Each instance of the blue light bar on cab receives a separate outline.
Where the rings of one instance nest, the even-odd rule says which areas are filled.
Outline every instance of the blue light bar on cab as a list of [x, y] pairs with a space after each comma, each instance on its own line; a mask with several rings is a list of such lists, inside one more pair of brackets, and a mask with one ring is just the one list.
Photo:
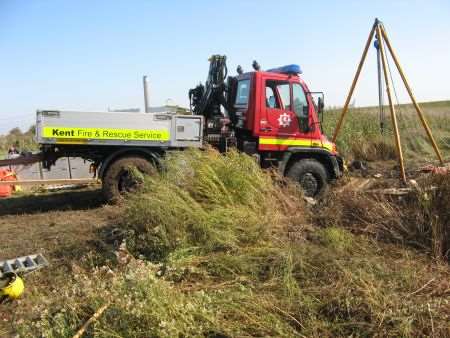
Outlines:
[[288, 65], [280, 67], [267, 70], [267, 72], [279, 73], [286, 74], [302, 74], [302, 71], [299, 65], [293, 64], [289, 65]]

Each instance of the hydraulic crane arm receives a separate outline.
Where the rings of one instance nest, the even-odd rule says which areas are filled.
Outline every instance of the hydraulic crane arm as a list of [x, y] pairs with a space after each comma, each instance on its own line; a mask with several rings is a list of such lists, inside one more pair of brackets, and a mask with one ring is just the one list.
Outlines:
[[225, 80], [227, 76], [226, 56], [218, 55], [214, 55], [209, 58], [210, 66], [207, 79], [204, 86], [201, 84], [189, 91], [189, 95], [191, 110], [197, 115], [202, 115], [208, 118], [221, 115], [220, 106], [222, 105], [228, 112], [230, 107], [228, 106], [226, 97], [227, 87]]

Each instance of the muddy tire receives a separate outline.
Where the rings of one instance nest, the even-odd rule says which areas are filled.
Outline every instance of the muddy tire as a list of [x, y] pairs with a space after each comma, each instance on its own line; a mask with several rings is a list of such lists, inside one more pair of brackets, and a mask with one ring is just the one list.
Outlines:
[[155, 166], [147, 159], [140, 157], [123, 157], [110, 164], [103, 176], [102, 183], [102, 191], [105, 198], [108, 202], [115, 203], [123, 199], [125, 194], [135, 192], [139, 187], [139, 183], [133, 176], [129, 168], [135, 168], [139, 171], [144, 174], [150, 175], [156, 172]]
[[328, 187], [328, 176], [327, 171], [323, 164], [318, 161], [314, 159], [301, 159], [290, 167], [286, 176], [299, 184], [303, 190], [305, 195], [309, 197], [319, 197], [323, 195], [327, 191]]

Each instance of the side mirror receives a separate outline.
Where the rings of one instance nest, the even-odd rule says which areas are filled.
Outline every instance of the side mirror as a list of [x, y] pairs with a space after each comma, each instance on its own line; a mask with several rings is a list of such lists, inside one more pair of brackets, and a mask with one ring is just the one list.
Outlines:
[[323, 123], [323, 114], [325, 106], [324, 101], [324, 93], [322, 92], [309, 92], [310, 95], [314, 105], [314, 107], [318, 116], [317, 116], [319, 120], [319, 128], [321, 128], [321, 124]]
[[324, 99], [321, 97], [319, 97], [318, 100], [318, 113], [321, 114], [323, 113], [324, 107]]
[[302, 108], [302, 112], [303, 112], [302, 116], [300, 119], [301, 130], [305, 133], [307, 133], [313, 131], [314, 131], [314, 125], [310, 125], [309, 122], [309, 109], [307, 105], [304, 105]]

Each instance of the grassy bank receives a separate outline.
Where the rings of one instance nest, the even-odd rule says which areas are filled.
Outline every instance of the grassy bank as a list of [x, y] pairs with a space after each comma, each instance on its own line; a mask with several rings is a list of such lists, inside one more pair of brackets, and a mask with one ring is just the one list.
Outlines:
[[[450, 271], [446, 263], [434, 260], [427, 249], [415, 247], [406, 241], [393, 241], [387, 232], [383, 238], [374, 231], [357, 231], [368, 225], [370, 218], [360, 218], [371, 205], [360, 204], [353, 216], [350, 210], [362, 200], [345, 198], [328, 208], [328, 216], [306, 205], [299, 191], [289, 184], [279, 184], [279, 178], [261, 171], [251, 157], [232, 152], [224, 156], [210, 150], [205, 152], [191, 151], [176, 154], [166, 162], [167, 172], [159, 176], [142, 179], [144, 187], [143, 193], [126, 200], [120, 215], [111, 222], [117, 227], [115, 240], [127, 243], [116, 250], [115, 260], [104, 260], [104, 251], [93, 252], [73, 267], [70, 276], [56, 291], [43, 290], [23, 301], [24, 308], [33, 308], [34, 317], [29, 314], [16, 314], [30, 318], [17, 327], [22, 336], [70, 337], [102, 304], [110, 304], [102, 317], [87, 330], [87, 337], [237, 337], [256, 336], [285, 337], [364, 336], [397, 337], [430, 336], [442, 337], [450, 335]], [[374, 227], [380, 230], [382, 214]], [[405, 220], [404, 227], [414, 226]]]

